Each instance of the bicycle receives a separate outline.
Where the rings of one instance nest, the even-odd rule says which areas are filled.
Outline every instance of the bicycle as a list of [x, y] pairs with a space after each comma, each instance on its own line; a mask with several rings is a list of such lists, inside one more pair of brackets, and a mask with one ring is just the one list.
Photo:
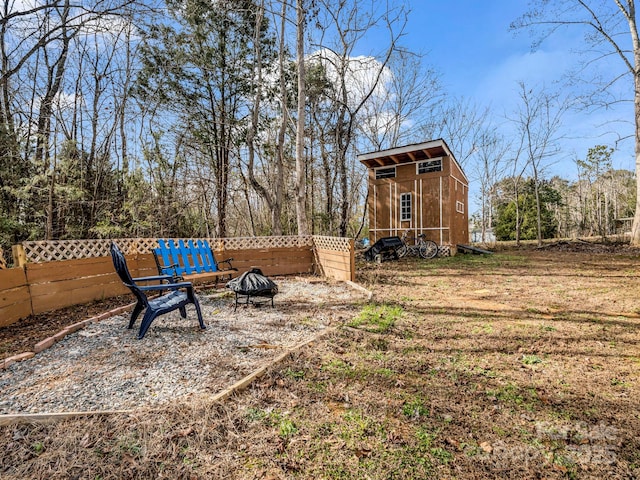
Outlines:
[[411, 245], [407, 243], [409, 239], [408, 233], [412, 230], [407, 230], [401, 235], [402, 246], [397, 249], [398, 257], [402, 258], [407, 255], [419, 256], [425, 259], [430, 259], [435, 257], [438, 252], [438, 245], [433, 241], [425, 239], [425, 234], [418, 234], [415, 245]]

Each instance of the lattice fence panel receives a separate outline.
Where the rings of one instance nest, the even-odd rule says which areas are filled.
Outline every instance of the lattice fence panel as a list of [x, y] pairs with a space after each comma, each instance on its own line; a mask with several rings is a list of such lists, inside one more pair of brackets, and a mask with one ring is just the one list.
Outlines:
[[[22, 243], [27, 261], [32, 263], [106, 256], [110, 255], [109, 250], [111, 239], [91, 239], [87, 240], [71, 240], [31, 241]], [[258, 237], [214, 238], [207, 239], [214, 250], [244, 250], [295, 247], [312, 247], [314, 243], [313, 236], [279, 236], [277, 237]], [[114, 240], [125, 254], [146, 254], [151, 253], [153, 249], [158, 247], [156, 238], [126, 238]]]
[[313, 238], [310, 236], [273, 236], [271, 237], [243, 237], [216, 239], [209, 239], [209, 243], [214, 250], [244, 250], [261, 249], [278, 248], [301, 247], [313, 247]]
[[[65, 240], [43, 241], [31, 241], [22, 243], [27, 260], [34, 263], [95, 257], [109, 256], [110, 239], [90, 239], [86, 240]], [[144, 238], [146, 239], [113, 239], [125, 254], [144, 253], [151, 253], [151, 249], [157, 246], [156, 239]]]
[[7, 267], [2, 248], [0, 248], [0, 269], [6, 269]]
[[313, 236], [313, 240], [316, 247], [318, 248], [340, 252], [350, 252], [351, 248], [351, 239], [342, 237], [316, 236]]
[[[211, 238], [207, 239], [214, 250], [243, 250], [298, 247], [315, 247], [340, 252], [350, 252], [351, 242], [348, 238], [321, 236], [278, 236], [276, 237], [257, 237]], [[22, 243], [27, 260], [34, 263], [95, 257], [109, 256], [110, 239], [91, 239], [89, 240], [73, 240], [31, 241]], [[157, 238], [126, 238], [114, 240], [125, 254], [147, 254], [157, 247]], [[5, 263], [0, 250], [0, 268], [7, 268]]]

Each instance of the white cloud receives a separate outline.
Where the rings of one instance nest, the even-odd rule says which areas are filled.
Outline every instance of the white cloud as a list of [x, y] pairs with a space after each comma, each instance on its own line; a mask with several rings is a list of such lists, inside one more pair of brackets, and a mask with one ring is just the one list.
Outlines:
[[[344, 70], [344, 81], [347, 92], [348, 100], [351, 106], [359, 105], [373, 88], [373, 97], [385, 98], [388, 94], [386, 86], [393, 76], [392, 72], [374, 57], [366, 56], [348, 57], [344, 59], [330, 50], [322, 49], [308, 56], [310, 62], [320, 62], [324, 67], [328, 78], [340, 89], [342, 73]], [[377, 86], [375, 80], [380, 76]]]

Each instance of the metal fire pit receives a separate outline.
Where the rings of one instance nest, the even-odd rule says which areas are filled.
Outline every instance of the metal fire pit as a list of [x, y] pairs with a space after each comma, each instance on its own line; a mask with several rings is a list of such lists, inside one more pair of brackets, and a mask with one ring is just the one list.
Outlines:
[[270, 298], [272, 307], [274, 306], [274, 297], [278, 292], [278, 287], [274, 282], [262, 274], [262, 271], [258, 268], [254, 267], [238, 277], [227, 282], [226, 287], [235, 292], [235, 299], [234, 312], [240, 302], [244, 300], [244, 304], [255, 303], [255, 298], [257, 297], [269, 300]]

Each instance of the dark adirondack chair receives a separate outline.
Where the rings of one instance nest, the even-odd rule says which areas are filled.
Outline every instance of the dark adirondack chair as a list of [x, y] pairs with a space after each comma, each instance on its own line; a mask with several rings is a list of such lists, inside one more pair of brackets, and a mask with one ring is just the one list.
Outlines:
[[[145, 310], [138, 335], [138, 340], [143, 338], [154, 319], [158, 316], [179, 309], [182, 318], [186, 318], [186, 305], [193, 304], [196, 310], [200, 327], [205, 330], [206, 326], [203, 321], [200, 306], [191, 283], [187, 282], [174, 283], [171, 275], [162, 275], [146, 277], [132, 278], [128, 269], [124, 255], [117, 245], [112, 241], [111, 246], [111, 255], [116, 272], [125, 285], [132, 291], [136, 298], [137, 302], [132, 312], [128, 328], [132, 329], [140, 313]], [[154, 298], [148, 298], [146, 292], [161, 292], [169, 290], [167, 293]], [[150, 282], [157, 281], [162, 283], [153, 285], [138, 285], [138, 282]]]

